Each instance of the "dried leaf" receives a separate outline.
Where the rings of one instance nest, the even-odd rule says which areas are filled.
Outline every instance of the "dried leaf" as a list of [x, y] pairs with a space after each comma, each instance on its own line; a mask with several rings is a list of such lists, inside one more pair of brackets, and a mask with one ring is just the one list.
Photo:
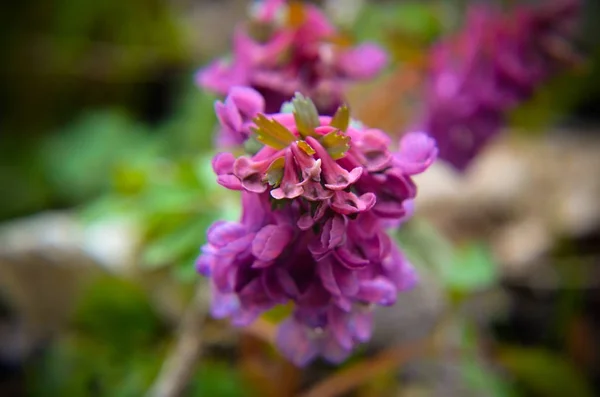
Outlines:
[[345, 105], [338, 108], [330, 124], [333, 127], [345, 132], [349, 126], [350, 120], [350, 115], [349, 108]]
[[297, 139], [287, 128], [277, 121], [273, 119], [269, 119], [262, 114], [260, 114], [252, 120], [258, 127], [252, 129], [256, 135], [258, 140], [264, 144], [276, 149], [284, 149]]
[[324, 38], [324, 41], [328, 43], [336, 45], [343, 48], [347, 48], [352, 46], [356, 42], [350, 34], [342, 33], [338, 33], [338, 34], [327, 37]]
[[298, 147], [306, 153], [306, 154], [311, 156], [315, 154], [316, 153], [315, 151], [307, 142], [303, 141], [298, 141]]
[[346, 135], [341, 131], [335, 130], [322, 137], [321, 142], [333, 159], [340, 159], [344, 157], [346, 153], [350, 148], [350, 137]]
[[300, 1], [290, 1], [288, 8], [288, 15], [287, 24], [289, 27], [296, 28], [300, 27], [306, 20], [306, 10], [304, 4]]
[[385, 350], [373, 357], [359, 361], [336, 372], [314, 385], [307, 391], [299, 396], [304, 397], [335, 397], [345, 395], [352, 391], [356, 388], [383, 373], [395, 370], [402, 365], [417, 357], [426, 353], [428, 349], [432, 348], [434, 342], [432, 337], [427, 337], [410, 343], [391, 347]]

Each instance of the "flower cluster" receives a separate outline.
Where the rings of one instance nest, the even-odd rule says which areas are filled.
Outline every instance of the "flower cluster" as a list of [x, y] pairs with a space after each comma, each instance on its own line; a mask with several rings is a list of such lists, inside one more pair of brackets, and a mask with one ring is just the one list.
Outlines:
[[262, 97], [250, 88], [235, 88], [225, 102], [218, 116], [223, 128], [251, 133], [264, 146], [252, 156], [235, 157], [229, 153], [220, 153], [213, 159], [213, 167], [221, 185], [230, 189], [242, 191], [243, 214], [240, 222], [217, 222], [208, 230], [208, 240], [197, 262], [197, 271], [210, 278], [213, 291], [212, 314], [217, 318], [230, 317], [235, 325], [247, 325], [260, 315], [278, 305], [292, 304], [292, 313], [280, 324], [276, 343], [280, 351], [297, 365], [305, 365], [319, 355], [334, 363], [344, 360], [356, 344], [370, 339], [373, 305], [393, 305], [398, 293], [414, 285], [416, 278], [413, 269], [386, 232], [386, 227], [410, 216], [416, 189], [411, 176], [424, 171], [435, 159], [437, 151], [434, 141], [423, 133], [410, 133], [403, 138], [396, 154], [390, 151], [390, 139], [383, 131], [364, 127], [351, 119], [347, 107], [341, 106], [333, 116], [320, 116], [314, 103], [297, 93], [292, 102], [293, 113], [264, 114]]
[[574, 59], [569, 42], [573, 35], [579, 8], [579, 0], [558, 0], [539, 6], [524, 6], [511, 15], [502, 15], [489, 8], [481, 6], [473, 8], [468, 16], [466, 29], [461, 33], [438, 44], [432, 51], [429, 79], [430, 83], [425, 105], [425, 119], [421, 127], [437, 140], [441, 157], [460, 170], [464, 169], [488, 141], [498, 133], [504, 123], [507, 111], [529, 97], [537, 87]]
[[382, 70], [387, 60], [386, 53], [377, 45], [367, 43], [353, 47], [338, 32], [317, 7], [292, 0], [289, 4], [282, 0], [265, 0], [256, 4], [249, 22], [235, 30], [232, 59], [219, 59], [197, 73], [196, 81], [203, 88], [226, 96], [233, 86], [245, 86], [255, 88], [265, 99], [266, 112], [273, 113], [279, 111], [282, 104], [290, 99], [297, 91], [314, 99], [320, 114], [331, 115], [342, 102], [342, 91], [346, 81], [372, 78]]

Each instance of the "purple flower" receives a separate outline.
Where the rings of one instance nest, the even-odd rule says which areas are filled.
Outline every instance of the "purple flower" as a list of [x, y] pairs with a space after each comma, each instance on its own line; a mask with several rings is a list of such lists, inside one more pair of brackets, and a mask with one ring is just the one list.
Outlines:
[[257, 92], [251, 88], [235, 86], [229, 90], [229, 94], [224, 102], [217, 102], [215, 105], [215, 111], [222, 128], [217, 138], [218, 140], [217, 144], [221, 147], [235, 146], [243, 144], [248, 138], [250, 132], [248, 128], [248, 124], [259, 112], [263, 112], [265, 107], [264, 98]]
[[284, 102], [289, 100], [297, 91], [315, 99], [317, 107], [321, 114], [332, 115], [343, 100], [343, 92], [346, 82], [374, 78], [387, 64], [387, 54], [376, 44], [363, 44], [355, 47], [349, 46], [317, 7], [296, 2], [287, 3], [281, 0], [266, 0], [257, 4], [249, 22], [235, 30], [233, 52], [231, 61], [217, 60], [196, 74], [196, 83], [203, 88], [226, 96], [232, 87], [243, 85], [253, 87], [265, 97], [265, 111], [269, 113], [278, 112]]
[[504, 15], [494, 9], [483, 6], [475, 6], [470, 10], [465, 29], [456, 36], [446, 39], [435, 46], [431, 53], [428, 90], [424, 107], [425, 113], [421, 128], [437, 140], [441, 158], [460, 170], [465, 169], [472, 160], [499, 131], [504, 124], [507, 112], [530, 97], [537, 87], [574, 60], [574, 56], [568, 43], [574, 34], [574, 23], [578, 16], [580, 4], [578, 0], [556, 0], [540, 6], [522, 6], [510, 15]]
[[[390, 138], [382, 131], [361, 127], [351, 122], [347, 107], [340, 107], [333, 117], [320, 116], [311, 101], [298, 94], [292, 102], [293, 113], [261, 114], [241, 124], [264, 146], [254, 155], [235, 158], [231, 153], [219, 153], [212, 162], [221, 186], [242, 192], [242, 219], [238, 222], [217, 222], [209, 228], [207, 241], [197, 262], [197, 271], [210, 278], [212, 292], [212, 315], [218, 318], [229, 317], [235, 325], [243, 326], [277, 305], [291, 303], [294, 311], [280, 324], [276, 343], [280, 352], [297, 365], [305, 365], [320, 356], [332, 362], [342, 362], [359, 343], [367, 341], [371, 335], [373, 307], [394, 305], [398, 293], [410, 288], [416, 283], [416, 276], [412, 267], [385, 231], [390, 224], [399, 224], [411, 215], [416, 190], [410, 176], [425, 170], [435, 159], [437, 150], [432, 139], [421, 133], [412, 133], [403, 138], [398, 153], [389, 150]], [[236, 111], [219, 118], [223, 128], [238, 127], [239, 114], [248, 114], [239, 103], [227, 97], [225, 104], [236, 103]]]

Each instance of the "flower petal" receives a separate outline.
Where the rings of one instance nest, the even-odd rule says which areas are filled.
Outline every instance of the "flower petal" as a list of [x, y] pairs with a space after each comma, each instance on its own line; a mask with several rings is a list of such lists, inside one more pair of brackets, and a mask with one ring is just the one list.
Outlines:
[[315, 151], [321, 162], [321, 169], [322, 175], [325, 180], [325, 187], [332, 190], [343, 190], [357, 181], [363, 173], [363, 167], [356, 167], [349, 172], [343, 168], [330, 156], [322, 145], [314, 137], [307, 137], [306, 141]]
[[321, 343], [321, 354], [324, 359], [334, 364], [338, 364], [346, 360], [350, 354], [351, 350], [343, 348], [339, 343], [336, 338], [332, 335], [328, 335]]
[[275, 260], [280, 255], [290, 242], [293, 236], [293, 229], [287, 225], [269, 225], [264, 227], [257, 233], [252, 245], [252, 252], [255, 257], [261, 261], [267, 262]]
[[248, 234], [248, 232], [245, 226], [237, 222], [217, 221], [211, 225], [207, 231], [207, 241], [217, 247], [223, 247], [243, 237]]
[[230, 89], [228, 96], [235, 105], [239, 113], [243, 119], [248, 120], [252, 119], [259, 113], [264, 111], [265, 103], [263, 96], [259, 92], [252, 88], [244, 86], [235, 86]]
[[346, 228], [347, 220], [344, 216], [336, 215], [326, 221], [323, 227], [321, 234], [321, 242], [324, 248], [332, 249], [339, 246], [345, 243], [346, 239]]
[[396, 301], [398, 291], [393, 283], [385, 277], [379, 276], [373, 279], [361, 281], [357, 298], [366, 302], [386, 306], [393, 305]]
[[227, 97], [224, 103], [219, 101], [215, 103], [215, 112], [220, 123], [228, 132], [233, 134], [241, 129], [242, 123], [242, 118], [237, 108], [230, 97]]
[[349, 315], [348, 323], [347, 328], [348, 326], [350, 332], [356, 340], [363, 343], [368, 341], [371, 337], [373, 324], [372, 311], [367, 308], [359, 308]]
[[215, 287], [214, 283], [211, 283], [211, 315], [218, 319], [227, 317], [231, 315], [239, 309], [239, 301], [236, 295], [232, 293], [221, 293], [218, 288]]
[[400, 142], [400, 147], [395, 159], [396, 166], [400, 168], [402, 172], [408, 175], [413, 175], [421, 173], [427, 169], [436, 159], [438, 152], [435, 140], [423, 132], [412, 132], [403, 136]]
[[316, 358], [319, 352], [318, 346], [315, 340], [310, 337], [308, 329], [290, 317], [282, 322], [278, 329], [275, 343], [281, 353], [293, 363], [298, 366], [302, 367], [306, 365]]
[[354, 344], [352, 335], [350, 331], [348, 321], [349, 315], [336, 307], [331, 307], [328, 313], [328, 328], [339, 344], [343, 349], [350, 350], [352, 349]]
[[335, 250], [335, 255], [338, 260], [341, 264], [349, 269], [354, 270], [365, 268], [370, 263], [368, 259], [365, 258], [354, 250], [349, 249], [346, 245], [345, 247], [341, 247]]
[[382, 48], [375, 44], [369, 43], [365, 43], [345, 51], [340, 57], [339, 62], [339, 66], [341, 69], [348, 77], [358, 79], [368, 79], [372, 78], [380, 72], [387, 64], [387, 54]]
[[330, 207], [340, 214], [347, 215], [370, 210], [376, 204], [376, 196], [372, 193], [365, 193], [359, 197], [355, 193], [343, 191], [337, 191], [334, 196]]
[[225, 152], [223, 153], [217, 153], [212, 161], [212, 165], [214, 172], [218, 175], [224, 175], [233, 173], [233, 166], [236, 159], [231, 153]]
[[239, 157], [234, 164], [234, 173], [241, 181], [243, 188], [251, 192], [257, 193], [261, 193], [267, 190], [267, 185], [264, 180], [263, 175], [269, 164], [263, 167], [264, 161], [260, 162], [256, 162], [246, 157]]

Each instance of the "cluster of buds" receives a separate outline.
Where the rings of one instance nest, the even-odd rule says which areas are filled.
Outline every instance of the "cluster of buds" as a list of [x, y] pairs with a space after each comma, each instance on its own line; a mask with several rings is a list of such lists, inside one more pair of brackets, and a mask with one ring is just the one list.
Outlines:
[[225, 96], [233, 86], [245, 86], [254, 88], [264, 97], [266, 112], [273, 113], [279, 111], [282, 105], [298, 91], [313, 99], [321, 115], [332, 115], [343, 101], [343, 90], [346, 82], [374, 77], [385, 67], [387, 55], [378, 45], [367, 43], [352, 47], [347, 39], [342, 36], [317, 7], [296, 1], [266, 0], [255, 4], [250, 21], [236, 29], [234, 34], [233, 53], [231, 59], [219, 59], [197, 73], [196, 80], [201, 87]]
[[463, 171], [490, 139], [497, 134], [505, 123], [507, 112], [531, 96], [535, 89], [573, 62], [576, 57], [569, 44], [574, 34], [580, 5], [578, 0], [556, 0], [537, 6], [523, 6], [506, 15], [484, 6], [476, 6], [470, 10], [465, 29], [456, 36], [443, 40], [432, 51], [428, 81], [430, 82], [424, 106], [425, 112], [422, 128], [438, 141], [441, 158]]
[[393, 305], [398, 293], [412, 287], [416, 281], [415, 271], [386, 232], [386, 228], [400, 223], [411, 214], [416, 189], [411, 177], [424, 171], [436, 158], [437, 149], [433, 140], [423, 133], [411, 133], [403, 136], [397, 153], [390, 152], [390, 138], [380, 130], [367, 128], [352, 120], [346, 107], [340, 106], [333, 116], [321, 116], [312, 101], [297, 93], [291, 103], [291, 113], [264, 113], [264, 101], [258, 92], [246, 87], [233, 89], [224, 104], [217, 105], [221, 127], [236, 132], [242, 131], [263, 145], [255, 154], [236, 158], [232, 153], [220, 153], [214, 158], [213, 167], [221, 186], [242, 192], [243, 213], [240, 222], [217, 222], [208, 230], [208, 240], [197, 262], [197, 271], [210, 278], [213, 291], [212, 314], [216, 317], [230, 317], [233, 323], [240, 326], [247, 325], [263, 313], [278, 305], [291, 304], [293, 312], [279, 325], [277, 340], [278, 349], [296, 365], [305, 365], [319, 355], [332, 362], [340, 362], [348, 356], [356, 344], [370, 338], [373, 305]]

